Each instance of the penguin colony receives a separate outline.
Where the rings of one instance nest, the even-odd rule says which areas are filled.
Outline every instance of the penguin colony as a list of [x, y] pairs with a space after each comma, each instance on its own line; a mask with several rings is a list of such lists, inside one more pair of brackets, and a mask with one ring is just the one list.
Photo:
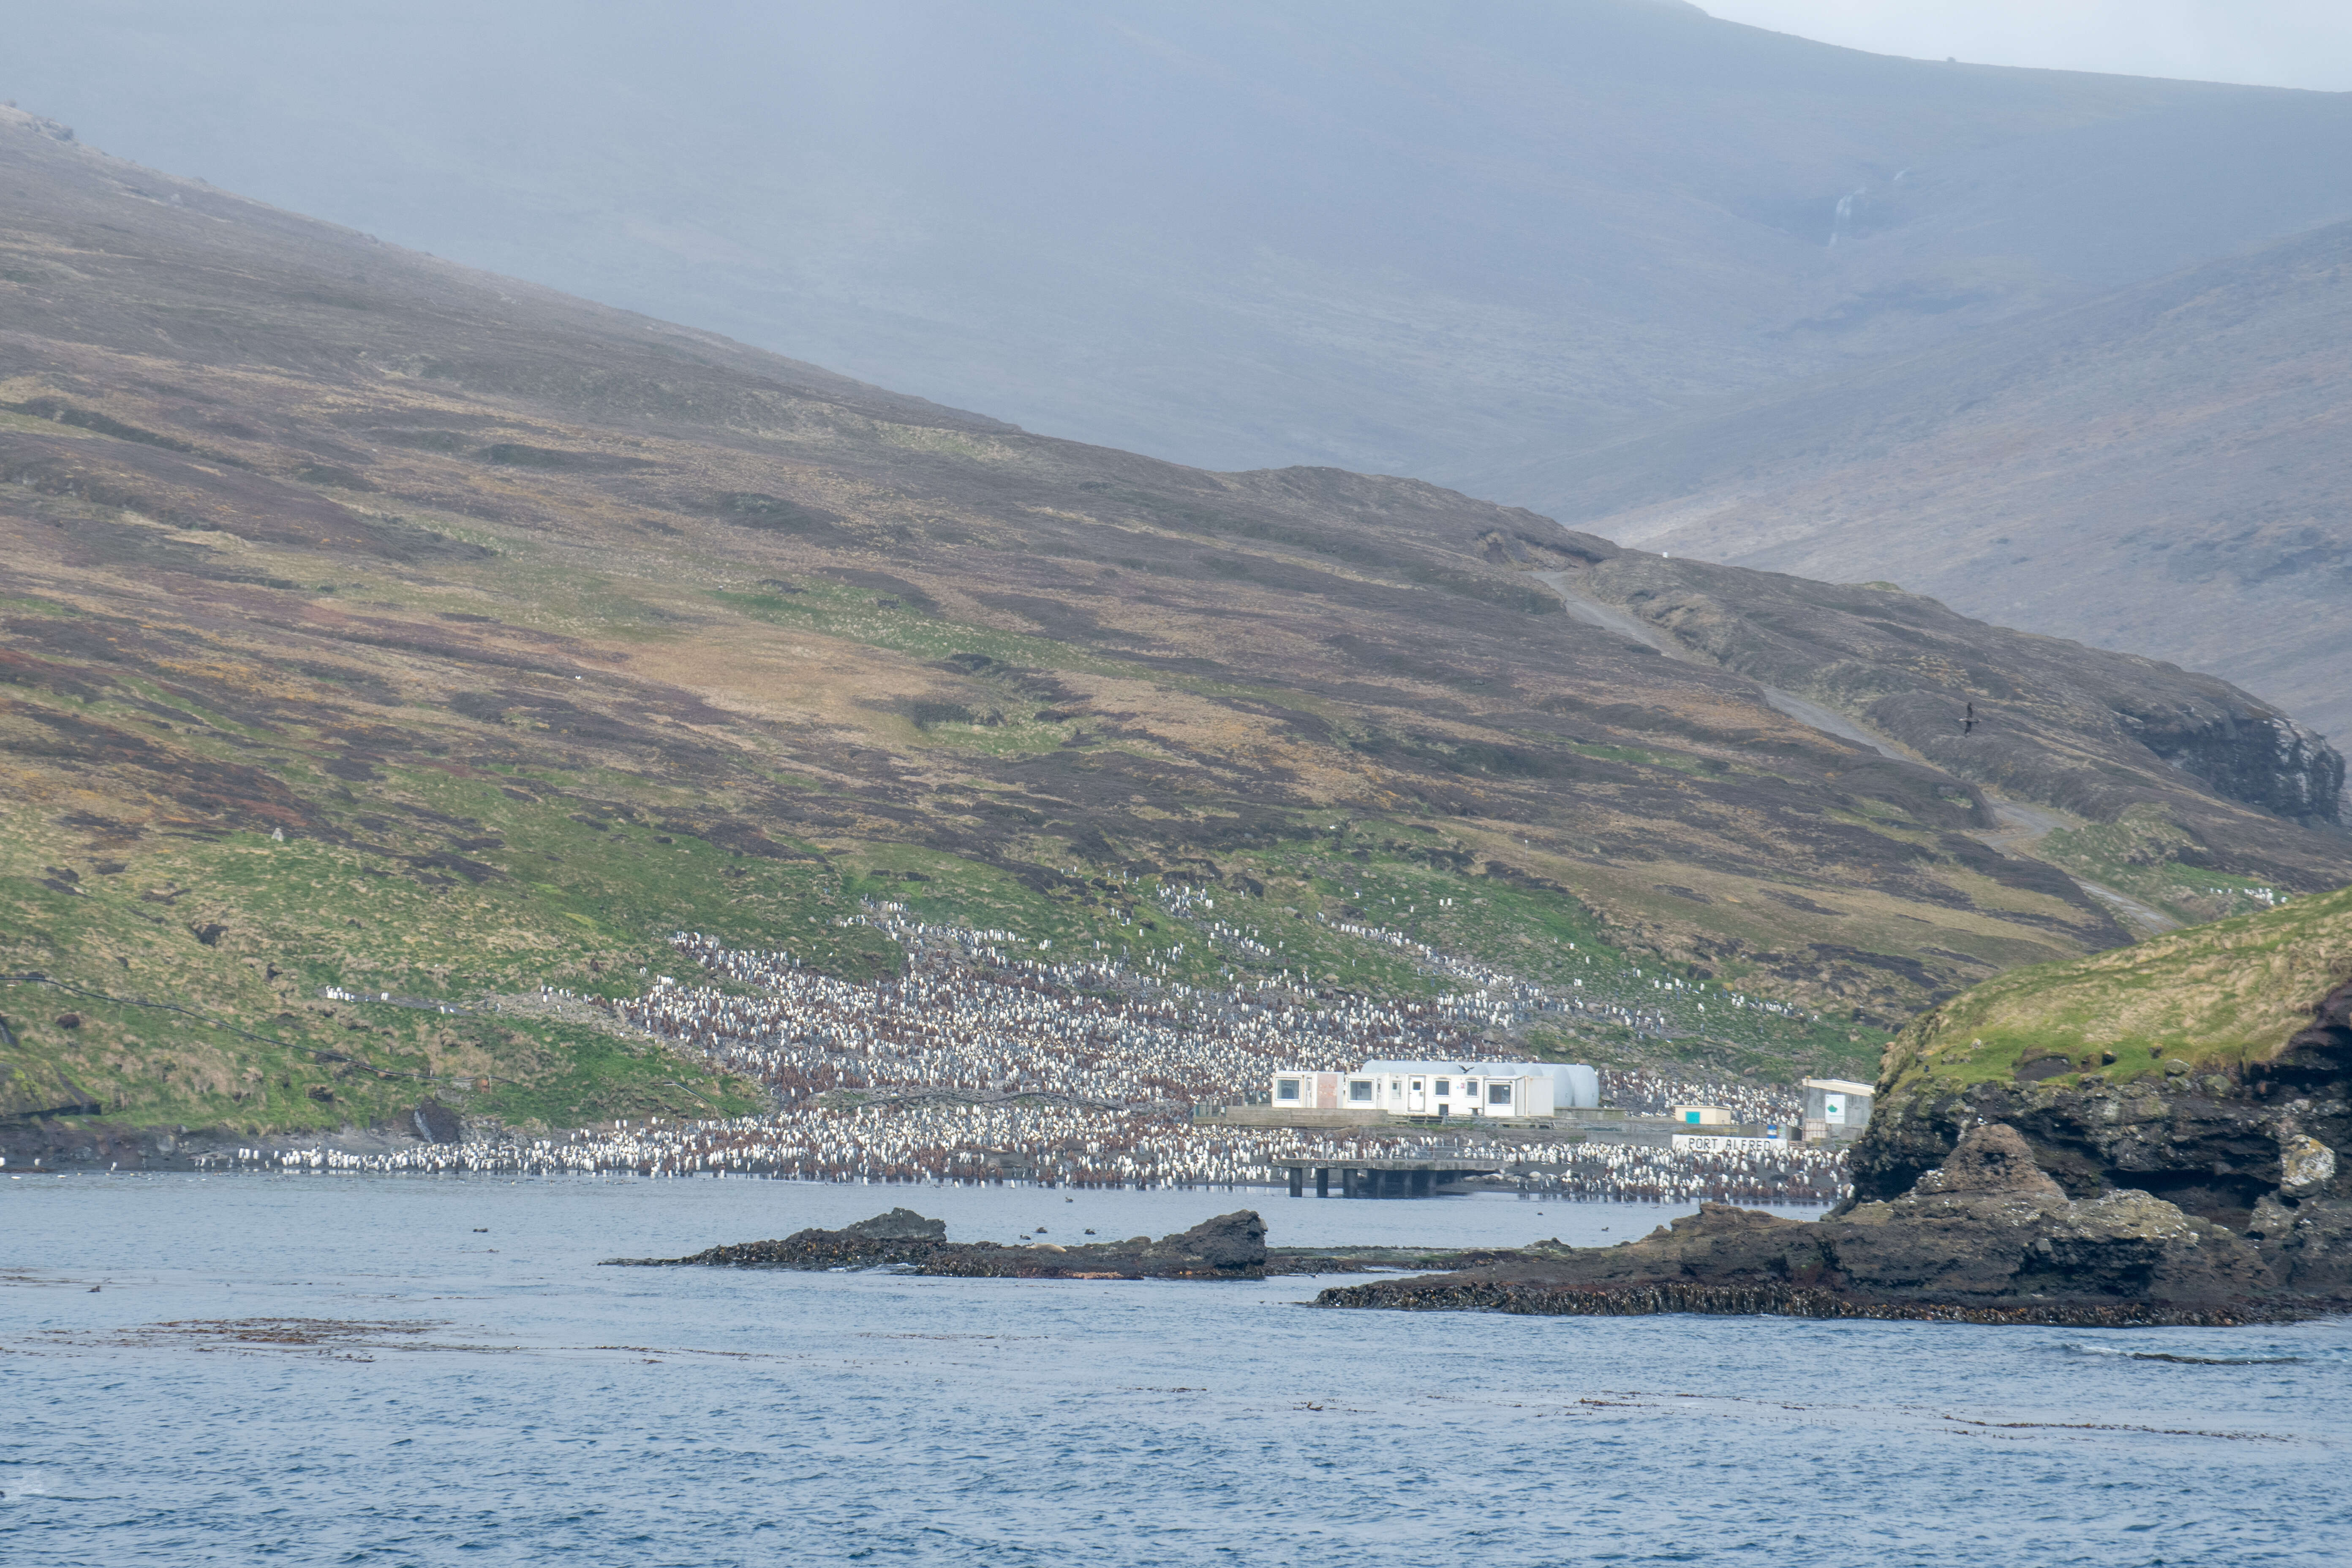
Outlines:
[[[383, 1154], [242, 1150], [236, 1163], [301, 1171], [777, 1176], [880, 1183], [1029, 1181], [1066, 1186], [1212, 1186], [1269, 1182], [1275, 1161], [1307, 1158], [1320, 1163], [1404, 1157], [1494, 1159], [1528, 1193], [1604, 1201], [1832, 1201], [1845, 1194], [1842, 1158], [1832, 1150], [1761, 1143], [1754, 1153], [1706, 1153], [1622, 1144], [1515, 1143], [1474, 1124], [1423, 1130], [1242, 1128], [1192, 1123], [1193, 1106], [1220, 1103], [1279, 1069], [1345, 1070], [1370, 1057], [1473, 1058], [1490, 1053], [1476, 1037], [1517, 1011], [1507, 985], [1413, 1002], [1331, 998], [1266, 983], [1220, 992], [1158, 981], [1118, 962], [1048, 963], [1013, 950], [1014, 933], [930, 924], [888, 904], [851, 919], [882, 928], [910, 954], [905, 977], [858, 984], [811, 973], [785, 953], [735, 951], [706, 934], [677, 932], [672, 946], [715, 984], [657, 977], [645, 996], [605, 1005], [621, 1019], [770, 1091], [773, 1110], [742, 1119], [624, 1121], [553, 1138], [430, 1145]], [[1760, 1121], [1794, 1120], [1795, 1100], [1772, 1090], [1682, 1082], [1646, 1073], [1603, 1072], [1604, 1094], [1630, 1110], [1702, 1101]]]
[[[1575, 942], [1564, 944], [1579, 966], [1591, 972], [1560, 986], [1545, 986], [1432, 946], [1393, 928], [1329, 918], [1318, 911], [1313, 920], [1327, 931], [1392, 950], [1423, 971], [1475, 989], [1485, 1000], [1488, 1026], [1507, 1028], [1547, 1016], [1558, 1024], [1595, 1023], [1622, 1028], [1638, 1038], [1668, 1039], [1703, 1033], [1723, 1037], [1757, 1037], [1764, 1020], [1818, 1025], [1822, 1016], [1793, 1005], [1671, 973], [1651, 973], [1603, 951], [1581, 952]], [[1245, 914], [1252, 896], [1171, 884], [1160, 889], [1159, 900], [1171, 914], [1191, 923], [1216, 948], [1247, 963], [1265, 963], [1285, 955], [1265, 945], [1264, 930]], [[1216, 914], [1221, 899], [1232, 919]], [[1454, 899], [1439, 899], [1439, 907], [1452, 906]]]
[[352, 1154], [331, 1150], [243, 1150], [226, 1165], [302, 1173], [545, 1175], [630, 1173], [646, 1176], [767, 1176], [877, 1184], [982, 1184], [1007, 1181], [1067, 1187], [1224, 1187], [1272, 1184], [1275, 1161], [1306, 1158], [1332, 1165], [1384, 1158], [1491, 1159], [1520, 1192], [1562, 1200], [1685, 1204], [1698, 1202], [1828, 1204], [1852, 1194], [1839, 1152], [1817, 1146], [1763, 1143], [1757, 1153], [1706, 1153], [1623, 1144], [1509, 1144], [1475, 1131], [1444, 1139], [1425, 1134], [1200, 1127], [1155, 1112], [1121, 1112], [1050, 1104], [987, 1106], [933, 1101], [858, 1110], [812, 1105], [766, 1117], [686, 1121], [621, 1121], [551, 1139], [425, 1146], [386, 1154]]

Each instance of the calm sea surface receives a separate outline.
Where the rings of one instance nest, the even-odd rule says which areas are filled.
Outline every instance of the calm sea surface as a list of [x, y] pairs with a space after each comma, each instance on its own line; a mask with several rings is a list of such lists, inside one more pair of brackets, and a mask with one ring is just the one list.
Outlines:
[[1160, 1235], [1234, 1207], [1258, 1206], [1279, 1242], [1610, 1242], [1643, 1233], [1676, 1210], [1488, 1197], [1389, 1203], [1291, 1200], [1276, 1192], [1110, 1193], [836, 1186], [772, 1182], [140, 1175], [0, 1180], [0, 1560], [28, 1564], [338, 1563], [1319, 1563], [2343, 1564], [2352, 1535], [2352, 1324], [2127, 1332], [1688, 1318], [1603, 1321], [1306, 1310], [1318, 1280], [1224, 1285], [934, 1280], [873, 1275], [595, 1268], [600, 1258], [678, 1253], [859, 1218], [898, 1202], [947, 1220], [957, 1239]]

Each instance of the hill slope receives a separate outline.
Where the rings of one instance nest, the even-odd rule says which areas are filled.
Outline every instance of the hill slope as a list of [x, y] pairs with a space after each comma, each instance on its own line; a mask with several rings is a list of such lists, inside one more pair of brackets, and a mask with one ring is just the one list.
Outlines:
[[17, 16], [5, 95], [76, 124], [99, 145], [470, 262], [703, 326], [1058, 433], [1223, 468], [1308, 461], [1406, 473], [1496, 494], [1494, 456], [1936, 341], [2021, 311], [2075, 300], [2352, 216], [2352, 100], [2344, 96], [1886, 58], [1727, 23], [1671, 0], [1504, 0], [1475, 5], [1063, 0], [1007, 8], [940, 4], [725, 9], [690, 26], [605, 6], [583, 25], [550, 25], [543, 10], [424, 0], [382, 17], [266, 1], [225, 13], [135, 0]]
[[[422, 1085], [508, 1118], [545, 1121], [745, 1104], [746, 1092], [541, 995], [640, 992], [681, 928], [850, 975], [895, 968], [898, 946], [854, 917], [871, 897], [1070, 952], [1135, 951], [1180, 978], [1253, 972], [1318, 989], [1409, 994], [1439, 987], [1372, 924], [1539, 981], [1609, 973], [1684, 1020], [1661, 1039], [1588, 1030], [1580, 1053], [1664, 1051], [1779, 1074], [1874, 1059], [1884, 1026], [1972, 979], [2124, 941], [2105, 906], [2051, 864], [2002, 852], [1981, 785], [1788, 714], [1738, 660], [1680, 660], [1565, 612], [1552, 576], [1590, 564], [1549, 521], [1421, 484], [1314, 468], [1222, 475], [1037, 437], [709, 337], [452, 266], [93, 153], [16, 116], [0, 130], [0, 508], [8, 572], [0, 610], [0, 963], [8, 968], [7, 1109], [264, 1128], [369, 1121], [414, 1104]], [[2276, 716], [2218, 681], [2043, 643], [1945, 616], [1944, 646], [2025, 713], [2003, 779], [2084, 813], [2152, 811], [2158, 863], [2196, 867], [2222, 901], [2352, 880], [2345, 843], [2269, 811], [2284, 779], [2341, 766], [2324, 748], [2283, 764]], [[1802, 635], [1900, 685], [1877, 595], [1813, 607]], [[2203, 773], [2184, 773], [2126, 731], [2132, 716], [2170, 715], [2210, 742]], [[1244, 947], [1186, 911], [1176, 888], [1216, 889], [1264, 939]], [[1779, 1013], [1705, 1016], [1689, 999], [1702, 980], [1778, 999]], [[2068, 767], [2101, 771], [2110, 793], [2057, 796]], [[1773, 579], [1731, 572], [1732, 598], [1761, 600]], [[1585, 575], [1652, 569], [1629, 552]]]
[[2217, 670], [2333, 735], [2352, 732], [2352, 626], [2340, 611], [2351, 594], [2352, 384], [2340, 346], [2352, 335], [2352, 225], [2337, 225], [2239, 258], [2218, 262], [1808, 388], [1686, 417], [1624, 441], [1536, 454], [1499, 489], [1601, 531], [1657, 549], [1817, 576], [1890, 579], [1975, 615]]

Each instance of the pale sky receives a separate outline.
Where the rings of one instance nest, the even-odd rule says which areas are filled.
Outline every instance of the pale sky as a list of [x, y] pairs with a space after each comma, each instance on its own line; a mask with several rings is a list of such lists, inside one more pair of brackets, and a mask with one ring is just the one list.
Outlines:
[[2166, 77], [2341, 91], [2352, 89], [2352, 0], [1696, 0], [1714, 16], [1877, 53], [1981, 63]]

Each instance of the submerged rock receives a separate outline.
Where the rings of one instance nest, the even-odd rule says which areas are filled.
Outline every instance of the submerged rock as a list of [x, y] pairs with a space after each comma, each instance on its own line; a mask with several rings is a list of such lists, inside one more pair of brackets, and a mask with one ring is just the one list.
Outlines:
[[1677, 1311], [2079, 1324], [2223, 1324], [2306, 1316], [2345, 1309], [2321, 1259], [2338, 1258], [2343, 1232], [2306, 1226], [2313, 1257], [2301, 1279], [2282, 1280], [2256, 1245], [2150, 1194], [2127, 1189], [2074, 1201], [2032, 1163], [2031, 1146], [2012, 1129], [1996, 1124], [1970, 1129], [1941, 1167], [1923, 1174], [1908, 1194], [1811, 1224], [1712, 1203], [1639, 1240], [1607, 1248], [1532, 1249], [1511, 1259], [1456, 1272], [1325, 1289], [1318, 1306], [1491, 1310], [1575, 1316]]
[[1067, 1247], [1045, 1243], [1013, 1246], [988, 1242], [950, 1244], [944, 1223], [901, 1207], [838, 1230], [806, 1228], [782, 1239], [716, 1247], [688, 1257], [663, 1259], [608, 1259], [610, 1264], [635, 1266], [693, 1265], [812, 1270], [886, 1267], [932, 1276], [1045, 1279], [1252, 1279], [1264, 1278], [1266, 1261], [1264, 1222], [1255, 1211], [1236, 1211], [1159, 1240], [1141, 1236], [1124, 1241]]

